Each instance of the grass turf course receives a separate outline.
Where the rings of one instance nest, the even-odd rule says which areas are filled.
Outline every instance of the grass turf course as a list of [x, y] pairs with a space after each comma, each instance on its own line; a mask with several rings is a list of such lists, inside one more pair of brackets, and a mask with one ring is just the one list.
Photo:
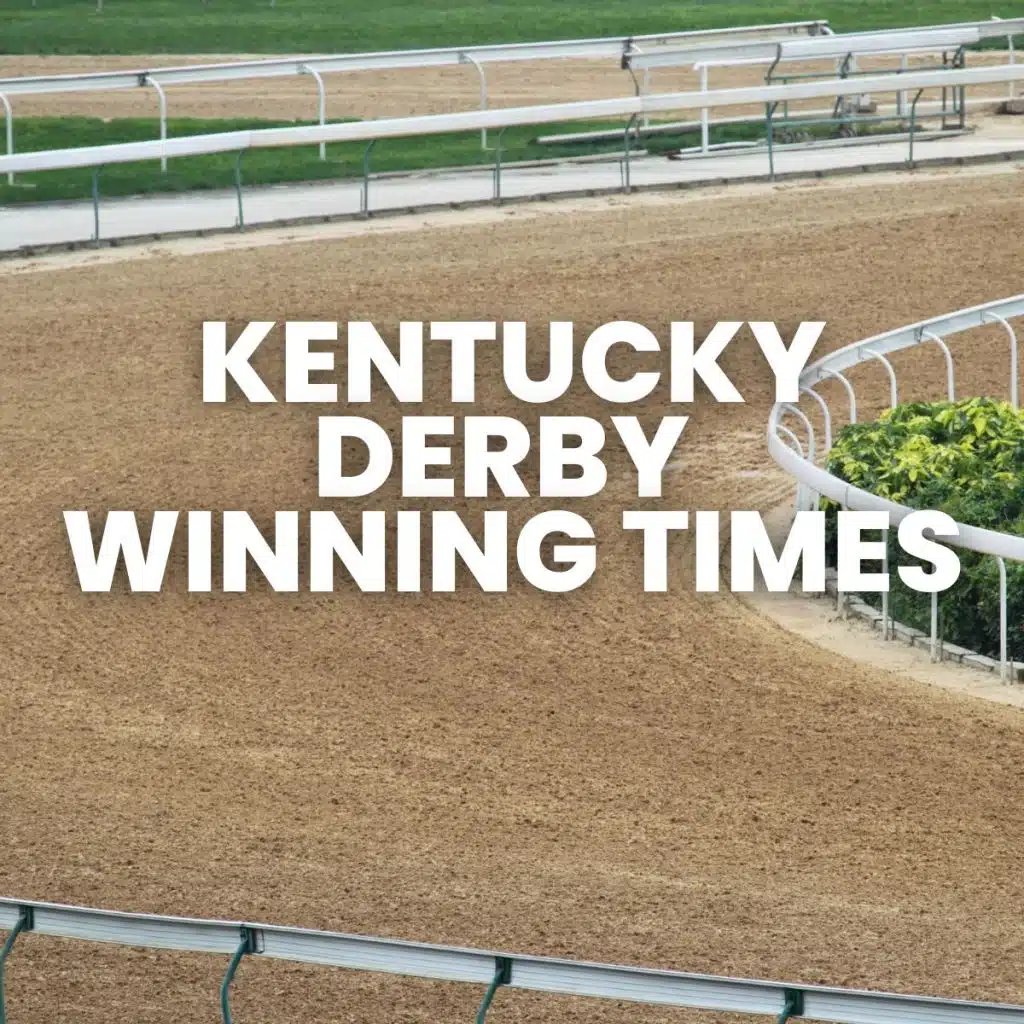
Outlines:
[[106, 0], [101, 14], [92, 0], [31, 0], [0, 0], [0, 54], [315, 53], [459, 45], [638, 34], [824, 18], [838, 31], [988, 19], [994, 12], [1009, 17], [1020, 10], [997, 9], [987, 0], [921, 0], [917, 3], [893, 4], [885, 0], [827, 0], [809, 3], [720, 0], [708, 2], [653, 0], [640, 5], [631, 0], [383, 0], [368, 5], [364, 0], [277, 0], [273, 8], [268, 0]]

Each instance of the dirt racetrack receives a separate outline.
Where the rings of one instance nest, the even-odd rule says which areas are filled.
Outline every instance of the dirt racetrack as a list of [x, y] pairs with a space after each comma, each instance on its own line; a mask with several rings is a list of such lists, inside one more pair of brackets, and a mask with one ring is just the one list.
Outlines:
[[[1016, 710], [948, 693], [832, 655], [785, 632], [734, 597], [693, 594], [690, 545], [679, 540], [669, 595], [642, 594], [639, 545], [619, 530], [622, 508], [638, 506], [627, 457], [613, 446], [606, 491], [574, 506], [593, 521], [599, 540], [599, 573], [574, 595], [541, 595], [517, 583], [507, 595], [377, 594], [188, 596], [180, 558], [166, 594], [80, 594], [60, 516], [63, 509], [249, 509], [265, 522], [273, 509], [316, 508], [315, 407], [203, 407], [199, 385], [202, 320], [369, 319], [391, 329], [401, 319], [573, 319], [584, 329], [618, 317], [640, 320], [664, 336], [670, 319], [726, 319], [827, 320], [826, 345], [1021, 290], [1024, 188], [1019, 172], [977, 175], [962, 170], [915, 181], [778, 187], [758, 195], [616, 200], [604, 213], [507, 217], [500, 223], [2, 275], [2, 512], [8, 535], [0, 556], [0, 632], [7, 682], [0, 692], [0, 893], [122, 909], [239, 918], [692, 970], [1021, 1002], [1024, 717]], [[19, 939], [7, 971], [12, 1023], [214, 1020], [223, 958], [128, 951], [30, 936]], [[789, 490], [764, 453], [771, 381], [749, 337], [722, 362], [748, 401], [742, 406], [695, 405], [662, 506], [695, 509], [767, 509]], [[477, 988], [248, 961], [236, 977], [236, 1021], [466, 1022], [483, 994]], [[491, 1013], [494, 1021], [709, 1021], [704, 1015], [500, 991]], [[995, 327], [957, 345], [960, 394], [1005, 387], [1006, 337]], [[940, 355], [922, 351], [897, 356], [905, 397], [935, 393], [944, 377]], [[536, 418], [505, 395], [493, 358], [481, 357], [477, 412]], [[432, 359], [425, 412], [466, 414], [444, 401], [448, 364]], [[613, 411], [578, 390], [556, 410], [607, 418]], [[862, 394], [885, 395], [882, 372], [864, 368]], [[662, 389], [642, 409], [646, 421], [671, 410]], [[393, 429], [402, 410], [383, 401], [372, 412]], [[545, 503], [505, 501], [517, 522]], [[260, 365], [280, 385], [280, 362], [270, 352]], [[453, 501], [472, 521], [487, 503]], [[365, 507], [397, 508], [393, 488]]]

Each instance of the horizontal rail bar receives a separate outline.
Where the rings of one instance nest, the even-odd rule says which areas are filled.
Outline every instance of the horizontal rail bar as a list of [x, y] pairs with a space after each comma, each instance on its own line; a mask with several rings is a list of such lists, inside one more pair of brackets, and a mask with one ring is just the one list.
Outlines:
[[43, 934], [139, 947], [229, 953], [236, 951], [241, 930], [253, 936], [253, 956], [444, 980], [485, 984], [493, 979], [497, 957], [511, 962], [509, 986], [535, 991], [730, 1012], [780, 1016], [793, 992], [802, 994], [804, 1019], [850, 1024], [1024, 1024], [1024, 1006], [792, 984], [494, 952], [236, 921], [205, 920], [119, 912], [0, 898], [0, 928], [12, 929], [27, 907], [32, 909], [33, 930]]
[[821, 31], [829, 24], [822, 19], [642, 35], [508, 44], [484, 45], [327, 55], [141, 69], [117, 72], [0, 78], [0, 90], [9, 95], [25, 95], [58, 92], [107, 90], [139, 87], [149, 80], [159, 81], [161, 85], [184, 84], [301, 74], [301, 67], [311, 67], [320, 72], [361, 71], [448, 66], [463, 63], [469, 55], [480, 63], [568, 58], [620, 58], [632, 45], [655, 46], [686, 40], [704, 40], [719, 37], [733, 38], [748, 34], [786, 37], [799, 32], [813, 33]]
[[222, 133], [92, 147], [22, 153], [0, 157], [0, 173], [91, 167], [179, 156], [241, 151], [248, 149], [464, 132], [515, 125], [537, 125], [586, 119], [622, 117], [691, 108], [696, 109], [779, 102], [820, 97], [996, 83], [1024, 80], [1024, 64], [1005, 65], [900, 74], [890, 73], [851, 79], [828, 79], [788, 84], [674, 93], [489, 110]]

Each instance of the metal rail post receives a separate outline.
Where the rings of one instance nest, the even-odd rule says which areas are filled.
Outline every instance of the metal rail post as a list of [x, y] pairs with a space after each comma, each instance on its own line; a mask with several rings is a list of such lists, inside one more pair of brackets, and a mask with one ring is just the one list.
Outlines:
[[[707, 154], [709, 150], [709, 108], [703, 107], [700, 112], [701, 122], [701, 152]], [[699, 65], [700, 73], [700, 87], [702, 92], [707, 92], [708, 88], [708, 69], [706, 64], [703, 63]]]
[[[160, 138], [164, 143], [167, 138], [167, 104], [166, 95], [164, 90], [160, 83], [146, 76], [145, 82], [154, 88], [157, 93], [159, 101]], [[166, 174], [167, 168], [167, 157], [165, 155], [161, 157], [161, 171]]]
[[[0, 102], [3, 106], [5, 114], [6, 148], [7, 155], [12, 155], [14, 151], [13, 130], [13, 117], [11, 105], [9, 100], [5, 94], [0, 93]], [[14, 185], [14, 172], [8, 172], [7, 177], [7, 181], [9, 185]]]
[[495, 202], [500, 206], [501, 200], [501, 178], [503, 147], [503, 137], [508, 125], [500, 129], [497, 139], [494, 175], [494, 185], [493, 189]]
[[631, 190], [631, 182], [630, 143], [629, 139], [630, 133], [634, 128], [639, 115], [634, 113], [630, 118], [625, 129], [624, 136], [624, 159], [622, 167], [622, 177], [623, 191], [628, 194]]
[[233, 955], [220, 987], [220, 1000], [222, 1024], [232, 1024], [229, 1001], [229, 995], [230, 987], [236, 972], [244, 955], [253, 953], [257, 951], [256, 935], [253, 929], [242, 925], [241, 932], [241, 940]]
[[[881, 592], [882, 637], [885, 642], [889, 640], [889, 592], [888, 588]], [[888, 575], [889, 569], [888, 542], [889, 529], [882, 530], [884, 544], [885, 544], [882, 569], [884, 575]]]
[[362, 216], [368, 218], [370, 214], [369, 207], [369, 178], [370, 174], [369, 167], [370, 157], [375, 144], [377, 140], [373, 139], [368, 144], [364, 152], [363, 161], [363, 178], [360, 201], [360, 212]]
[[[1008, 63], [1013, 66], [1016, 62], [1016, 57], [1014, 39], [1012, 35], [1007, 35], [1008, 47]], [[1017, 90], [1017, 83], [1011, 79], [1009, 86], [1009, 98], [1012, 99], [1016, 98]]]
[[1000, 680], [1005, 683], [1008, 679], [1007, 644], [1007, 574], [1004, 558], [997, 556], [999, 571], [1000, 634]]
[[830, 411], [827, 404], [822, 396], [808, 386], [802, 386], [801, 390], [815, 399], [815, 400], [823, 412], [825, 440], [824, 454], [828, 453], [832, 446], [832, 436]]
[[774, 152], [773, 137], [773, 124], [772, 119], [775, 111], [778, 105], [778, 102], [770, 104], [766, 104], [766, 126], [767, 144], [769, 164], [770, 181], [775, 182]]
[[485, 1018], [498, 988], [511, 983], [512, 960], [505, 957], [496, 957], [496, 967], [494, 976], [486, 992], [475, 1018], [475, 1024], [484, 1024]]
[[784, 989], [784, 1005], [782, 1010], [777, 1019], [776, 1024], [786, 1024], [794, 1017], [802, 1017], [804, 1013], [804, 994], [802, 990], [794, 989]]
[[6, 1024], [6, 1011], [4, 981], [4, 976], [6, 961], [19, 935], [24, 931], [30, 931], [33, 926], [33, 910], [29, 907], [21, 907], [18, 919], [10, 931], [0, 953], [0, 1024]]
[[885, 356], [873, 350], [865, 348], [863, 351], [871, 357], [881, 362], [887, 370], [890, 382], [890, 407], [895, 408], [898, 404], [898, 393], [896, 375], [891, 363]]
[[930, 340], [934, 342], [939, 346], [943, 353], [945, 358], [947, 371], [947, 397], [950, 402], [955, 401], [955, 388], [954, 367], [953, 360], [950, 349], [942, 339], [932, 332], [926, 330], [922, 332], [922, 338]]
[[[323, 79], [319, 71], [307, 65], [302, 65], [300, 69], [301, 73], [308, 74], [313, 77], [316, 83], [318, 91], [318, 122], [322, 127], [326, 122], [326, 93]], [[326, 143], [322, 141], [319, 145], [319, 156], [321, 161], [326, 161]]]
[[101, 167], [98, 166], [94, 168], [92, 178], [92, 195], [94, 219], [94, 224], [93, 241], [98, 242], [100, 237], [99, 208], [99, 178]]
[[930, 659], [933, 663], [939, 660], [938, 657], [938, 591], [933, 591], [931, 595], [930, 650]]
[[854, 425], [857, 421], [857, 416], [855, 392], [851, 383], [841, 372], [833, 370], [824, 370], [827, 375], [839, 380], [844, 386], [848, 394], [850, 410], [850, 423]]
[[[459, 62], [471, 64], [475, 69], [479, 78], [480, 92], [480, 110], [485, 112], [488, 108], [488, 90], [485, 71], [484, 67], [476, 58], [469, 54], [463, 52], [459, 54]], [[481, 128], [481, 150], [487, 150], [487, 128]]]
[[1011, 325], [1002, 317], [986, 310], [981, 315], [981, 320], [983, 324], [988, 320], [1001, 324], [1009, 336], [1011, 344], [1011, 404], [1015, 410], [1019, 408], [1018, 393], [1018, 345], [1015, 332]]
[[909, 146], [908, 167], [913, 169], [914, 163], [913, 159], [915, 130], [916, 120], [916, 110], [917, 104], [924, 90], [919, 88], [911, 104], [909, 131]]
[[239, 231], [244, 232], [245, 228], [242, 190], [241, 167], [241, 160], [245, 150], [237, 152], [234, 170], [234, 182], [237, 202], [238, 220]]

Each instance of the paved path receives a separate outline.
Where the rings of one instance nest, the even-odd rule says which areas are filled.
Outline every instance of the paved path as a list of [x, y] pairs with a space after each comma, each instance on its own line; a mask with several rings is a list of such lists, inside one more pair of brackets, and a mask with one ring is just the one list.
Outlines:
[[[100, 237], [104, 239], [230, 229], [238, 224], [238, 201], [232, 190], [105, 200], [99, 204]], [[494, 178], [491, 168], [476, 170], [439, 172], [371, 179], [368, 203], [372, 213], [494, 200]], [[299, 219], [357, 215], [361, 208], [361, 181], [243, 188], [244, 219], [247, 226]], [[85, 241], [94, 237], [94, 210], [90, 202], [0, 207], [0, 251]], [[769, 171], [766, 147], [679, 160], [639, 155], [630, 160], [630, 184], [639, 188], [765, 177]], [[501, 182], [502, 196], [510, 199], [562, 193], [615, 190], [623, 186], [624, 170], [621, 161], [609, 161], [505, 168]], [[909, 153], [906, 141], [776, 150], [775, 165], [777, 175], [828, 173], [856, 168], [882, 168], [903, 165]], [[971, 134], [914, 140], [916, 162], [994, 158], [1008, 154], [1024, 160], [1024, 124], [1019, 131], [996, 136]]]

